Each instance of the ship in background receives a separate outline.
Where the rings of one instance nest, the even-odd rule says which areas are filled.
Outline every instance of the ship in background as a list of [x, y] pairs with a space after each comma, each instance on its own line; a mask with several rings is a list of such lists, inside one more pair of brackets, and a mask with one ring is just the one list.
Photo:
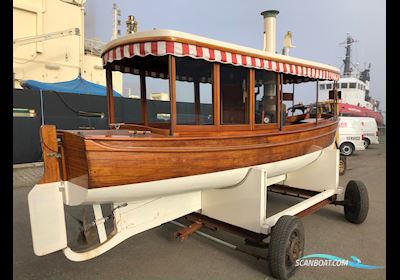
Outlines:
[[[351, 61], [351, 46], [356, 42], [348, 33], [346, 42], [344, 42], [346, 50], [346, 55], [343, 61], [344, 63], [344, 70], [338, 82], [338, 89], [341, 93], [339, 103], [339, 114], [342, 116], [367, 117], [374, 117], [379, 127], [380, 126], [384, 126], [384, 120], [382, 112], [379, 108], [380, 102], [370, 96], [370, 73], [371, 63], [367, 68], [362, 71], [354, 71], [352, 67], [353, 63]], [[333, 90], [333, 82], [320, 82], [319, 89], [321, 100], [326, 100], [329, 104], [329, 91]]]

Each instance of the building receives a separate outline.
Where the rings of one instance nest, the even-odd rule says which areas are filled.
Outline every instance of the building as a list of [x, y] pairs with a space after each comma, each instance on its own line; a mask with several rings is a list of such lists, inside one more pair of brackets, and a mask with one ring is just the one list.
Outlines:
[[[14, 83], [15, 88], [21, 88], [19, 80], [37, 80], [43, 82], [60, 82], [75, 79], [80, 73], [83, 78], [91, 82], [102, 85], [106, 85], [105, 73], [100, 56], [102, 42], [84, 39], [84, 0], [13, 0], [13, 34], [14, 46], [13, 61]], [[113, 73], [113, 80], [114, 89], [122, 94], [122, 73]], [[79, 35], [62, 35], [64, 30], [79, 28]], [[23, 42], [19, 45], [15, 45], [15, 40], [19, 41], [23, 38], [34, 36], [34, 43]], [[41, 36], [49, 33], [48, 37]]]

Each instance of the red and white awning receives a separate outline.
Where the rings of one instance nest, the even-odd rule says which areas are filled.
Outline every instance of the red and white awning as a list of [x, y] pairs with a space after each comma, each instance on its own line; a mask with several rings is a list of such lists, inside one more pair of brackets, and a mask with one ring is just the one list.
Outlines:
[[213, 62], [213, 61], [222, 63], [235, 65], [252, 68], [261, 69], [298, 76], [305, 77], [312, 79], [329, 80], [338, 80], [340, 76], [338, 73], [313, 67], [304, 66], [293, 63], [280, 62], [253, 56], [243, 55], [238, 53], [225, 51], [191, 44], [172, 41], [154, 41], [150, 42], [130, 43], [124, 45], [120, 45], [110, 49], [102, 54], [103, 66], [114, 61], [137, 56], [143, 57], [148, 55], [159, 56], [163, 56], [169, 54], [180, 57], [191, 57], [197, 59], [202, 59]]

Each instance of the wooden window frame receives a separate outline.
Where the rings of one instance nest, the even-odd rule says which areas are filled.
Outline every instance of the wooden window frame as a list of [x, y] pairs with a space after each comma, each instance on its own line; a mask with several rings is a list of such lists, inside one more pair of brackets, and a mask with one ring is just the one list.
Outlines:
[[[220, 85], [221, 87], [220, 74], [220, 68], [219, 66], [219, 71], [218, 88], [219, 110], [220, 124], [219, 131], [251, 131], [253, 127], [252, 121], [251, 110], [251, 98], [250, 100], [252, 93], [254, 96], [254, 89], [251, 89], [250, 85], [251, 81], [251, 73], [250, 75], [252, 69], [240, 66], [236, 67], [241, 67], [248, 71], [247, 73], [247, 77], [249, 81], [247, 87], [248, 85], [248, 109], [247, 111], [249, 123], [247, 124], [222, 124], [221, 120], [222, 120], [221, 100]], [[250, 92], [253, 91], [253, 93]]]
[[[219, 65], [216, 63], [209, 62], [212, 63], [212, 93], [213, 115], [213, 124], [194, 124], [196, 125], [176, 124], [175, 127], [175, 132], [179, 133], [182, 132], [197, 132], [201, 133], [216, 132], [219, 130], [219, 119], [216, 115], [220, 113], [217, 107], [216, 109], [216, 102], [219, 102], [218, 93], [219, 95], [219, 89], [217, 90], [216, 84], [219, 84]], [[173, 78], [170, 82], [174, 84], [175, 94], [176, 97], [176, 59], [174, 59], [175, 67], [175, 72]], [[200, 106], [200, 102], [199, 104], [195, 104], [196, 116], [196, 123], [198, 118], [197, 111]], [[196, 99], [196, 91], [195, 94], [195, 101]], [[175, 101], [175, 107], [176, 105], [176, 99]], [[175, 118], [176, 120], [176, 115]]]

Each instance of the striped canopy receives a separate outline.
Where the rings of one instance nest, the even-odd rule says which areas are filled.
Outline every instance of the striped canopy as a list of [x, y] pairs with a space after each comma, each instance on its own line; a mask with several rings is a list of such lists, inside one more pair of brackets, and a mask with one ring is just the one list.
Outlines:
[[[241, 47], [246, 51], [242, 51], [239, 47], [235, 49], [227, 48], [225, 44], [220, 46], [207, 42], [195, 40], [184, 40], [187, 38], [175, 37], [171, 36], [170, 40], [159, 40], [160, 36], [142, 36], [142, 39], [137, 32], [136, 36], [127, 37], [125, 40], [117, 40], [108, 44], [102, 54], [103, 65], [126, 58], [131, 58], [135, 56], [144, 57], [149, 55], [158, 56], [173, 55], [179, 57], [188, 57], [210, 61], [258, 69], [262, 69], [286, 74], [285, 79], [289, 79], [293, 82], [300, 82], [311, 79], [328, 80], [339, 80], [339, 70], [327, 65], [320, 66], [320, 64], [264, 52], [268, 55], [260, 55], [260, 50], [255, 50], [251, 53], [249, 48]], [[167, 35], [162, 38], [168, 39]], [[205, 38], [197, 36], [194, 38]], [[179, 34], [187, 34], [180, 32]]]

